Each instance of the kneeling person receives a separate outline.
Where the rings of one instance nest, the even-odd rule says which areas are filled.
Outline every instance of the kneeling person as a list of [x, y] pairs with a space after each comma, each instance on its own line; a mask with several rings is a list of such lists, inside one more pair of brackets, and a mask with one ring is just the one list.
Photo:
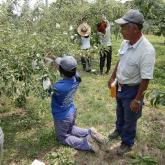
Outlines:
[[80, 128], [75, 125], [76, 113], [76, 108], [73, 101], [74, 97], [75, 94], [78, 88], [81, 81], [80, 77], [76, 71], [77, 63], [73, 56], [65, 56], [61, 58], [59, 56], [55, 61], [58, 67], [58, 69], [62, 78], [62, 79], [58, 81], [54, 84], [53, 85], [49, 92], [53, 92], [52, 97], [51, 104], [52, 112], [57, 140], [61, 143], [65, 145], [68, 145], [76, 149], [84, 150], [89, 151], [95, 151], [95, 152], [99, 149], [96, 143], [95, 142], [94, 144], [92, 139], [100, 140], [101, 143], [103, 139], [103, 137], [96, 131], [92, 129], [86, 129]]

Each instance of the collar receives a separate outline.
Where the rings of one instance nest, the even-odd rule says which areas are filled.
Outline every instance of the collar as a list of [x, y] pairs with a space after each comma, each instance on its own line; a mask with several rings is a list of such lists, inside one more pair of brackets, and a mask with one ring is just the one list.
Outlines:
[[137, 48], [137, 47], [143, 39], [144, 38], [143, 33], [142, 35], [136, 43], [132, 45], [130, 45], [130, 41], [127, 41], [127, 43], [130, 49], [131, 48], [135, 48], [133, 49]]
[[74, 80], [75, 76], [69, 77], [63, 76], [63, 80]]

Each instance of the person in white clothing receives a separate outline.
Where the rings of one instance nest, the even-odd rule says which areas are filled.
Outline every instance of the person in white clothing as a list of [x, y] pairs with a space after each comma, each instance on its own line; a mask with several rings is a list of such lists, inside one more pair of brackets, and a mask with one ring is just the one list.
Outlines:
[[78, 33], [81, 37], [81, 50], [83, 50], [83, 56], [81, 56], [81, 63], [84, 71], [90, 72], [91, 70], [91, 59], [89, 55], [90, 51], [89, 53], [90, 46], [91, 47], [90, 43], [90, 39], [91, 27], [85, 22], [84, 22], [78, 26], [77, 31]]
[[99, 36], [100, 40], [100, 43], [102, 47], [100, 51], [100, 72], [101, 76], [103, 74], [103, 70], [105, 63], [106, 60], [106, 66], [107, 68], [105, 74], [108, 74], [110, 70], [111, 66], [112, 56], [111, 35], [111, 26], [109, 22], [104, 15], [103, 17], [102, 15], [102, 19], [101, 22], [97, 24], [97, 32]]
[[134, 143], [135, 138], [136, 134], [137, 121], [141, 116], [142, 111], [144, 94], [148, 87], [149, 81], [153, 79], [153, 75], [155, 60], [155, 54], [156, 56], [155, 50], [151, 43], [146, 39], [142, 33], [142, 31], [144, 20], [143, 14], [139, 10], [135, 10], [131, 9], [122, 17], [114, 21], [121, 26], [121, 33], [123, 36], [124, 41], [122, 43], [119, 52], [120, 58], [110, 79], [108, 84], [110, 89], [114, 80], [117, 79], [117, 84], [116, 101], [117, 101], [116, 114], [117, 118], [116, 123], [116, 128], [113, 132], [109, 134], [109, 139], [117, 138], [119, 135], [121, 138], [121, 144], [117, 150], [118, 155], [122, 155], [131, 150]]

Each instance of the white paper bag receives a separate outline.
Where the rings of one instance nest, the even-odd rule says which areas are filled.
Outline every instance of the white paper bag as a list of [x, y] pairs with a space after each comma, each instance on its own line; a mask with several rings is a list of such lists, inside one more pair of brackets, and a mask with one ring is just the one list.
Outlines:
[[0, 126], [0, 153], [2, 151], [3, 147], [4, 139], [4, 135], [2, 130]]
[[2, 130], [0, 126], [0, 164], [2, 164], [3, 158], [3, 147], [4, 139], [4, 135]]
[[32, 162], [32, 164], [30, 165], [44, 165], [46, 164], [36, 159]]
[[44, 90], [45, 90], [49, 89], [51, 85], [51, 81], [50, 81], [49, 77], [48, 77], [44, 79], [43, 82], [43, 86]]

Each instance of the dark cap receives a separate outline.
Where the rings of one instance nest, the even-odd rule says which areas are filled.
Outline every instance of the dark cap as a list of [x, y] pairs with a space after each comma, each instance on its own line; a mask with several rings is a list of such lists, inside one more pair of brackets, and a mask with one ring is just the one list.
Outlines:
[[122, 17], [114, 21], [118, 24], [120, 24], [120, 25], [129, 23], [140, 24], [142, 25], [144, 22], [144, 17], [142, 13], [137, 10], [132, 9], [130, 10]]
[[55, 62], [56, 64], [61, 66], [65, 71], [70, 71], [75, 68], [77, 67], [77, 62], [74, 57], [69, 55], [70, 56], [67, 55], [63, 57], [60, 57], [56, 58]]

